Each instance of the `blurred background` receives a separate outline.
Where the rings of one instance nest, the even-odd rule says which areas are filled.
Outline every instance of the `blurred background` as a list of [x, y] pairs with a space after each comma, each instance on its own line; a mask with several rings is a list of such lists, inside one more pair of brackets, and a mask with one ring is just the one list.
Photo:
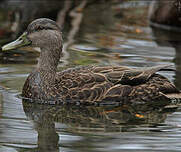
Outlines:
[[[15, 39], [23, 33], [29, 23], [35, 19], [42, 17], [54, 19], [61, 28], [63, 33], [64, 45], [63, 51], [64, 55], [59, 64], [59, 70], [80, 65], [98, 64], [101, 65], [123, 65], [131, 67], [145, 67], [163, 64], [171, 64], [176, 68], [176, 72], [161, 72], [180, 89], [181, 89], [181, 23], [181, 0], [175, 0], [145, 1], [141, 0], [41, 0], [0, 0], [0, 46], [1, 46]], [[7, 52], [0, 52], [0, 151], [4, 152], [25, 151], [112, 151], [132, 151], [136, 150], [143, 151], [180, 151], [181, 123], [180, 119], [181, 115], [179, 107], [176, 111], [155, 111], [142, 108], [143, 109], [132, 107], [112, 110], [108, 109], [84, 109], [85, 113], [78, 109], [71, 109], [64, 107], [61, 112], [57, 112], [57, 108], [52, 111], [61, 114], [57, 119], [58, 124], [54, 124], [54, 118], [51, 118], [47, 126], [42, 125], [47, 122], [46, 118], [50, 118], [47, 111], [42, 108], [29, 106], [25, 108], [21, 100], [18, 96], [21, 92], [25, 80], [28, 75], [36, 66], [39, 55], [39, 51], [35, 49], [31, 49], [27, 47]], [[71, 118], [72, 121], [68, 121], [66, 117]], [[111, 117], [115, 115], [115, 112], [118, 117]], [[71, 112], [66, 114], [66, 110]], [[73, 119], [74, 116], [79, 119]], [[88, 122], [86, 116], [89, 117]], [[105, 112], [106, 115], [101, 114]]]

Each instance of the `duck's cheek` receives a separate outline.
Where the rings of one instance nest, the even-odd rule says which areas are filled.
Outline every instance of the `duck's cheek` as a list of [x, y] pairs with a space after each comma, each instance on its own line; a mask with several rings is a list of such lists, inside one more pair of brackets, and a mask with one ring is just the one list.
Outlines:
[[41, 39], [36, 39], [38, 40], [32, 40], [32, 45], [31, 43], [32, 47], [36, 47], [40, 48], [45, 45], [45, 41], [44, 43]]
[[33, 32], [35, 33], [31, 33], [28, 35], [28, 39], [31, 41], [31, 45], [34, 47], [39, 47], [39, 46], [42, 42], [41, 36], [39, 32]]

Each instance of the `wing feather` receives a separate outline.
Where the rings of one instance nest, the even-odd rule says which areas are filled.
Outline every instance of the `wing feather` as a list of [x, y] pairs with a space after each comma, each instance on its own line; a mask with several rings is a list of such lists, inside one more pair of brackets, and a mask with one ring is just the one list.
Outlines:
[[91, 66], [79, 68], [69, 69], [58, 74], [57, 80], [58, 84], [60, 84], [65, 87], [62, 93], [65, 99], [85, 101], [93, 102], [96, 101], [111, 100], [118, 101], [126, 99], [134, 99], [145, 100], [149, 98], [153, 98], [156, 96], [161, 96], [160, 92], [164, 93], [177, 91], [176, 90], [175, 86], [171, 83], [165, 77], [155, 74], [158, 71], [172, 69], [167, 65], [160, 65], [162, 66], [149, 67], [151, 68], [133, 69], [129, 68], [120, 66], [116, 67], [109, 66], [107, 67]]

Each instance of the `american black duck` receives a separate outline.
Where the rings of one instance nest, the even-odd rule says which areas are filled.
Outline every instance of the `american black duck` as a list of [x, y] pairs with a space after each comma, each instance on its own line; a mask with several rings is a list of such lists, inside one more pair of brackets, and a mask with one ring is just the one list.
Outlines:
[[40, 56], [37, 67], [28, 77], [23, 88], [22, 95], [27, 98], [36, 99], [36, 101], [41, 101], [41, 103], [54, 104], [58, 104], [64, 101], [75, 101], [91, 103], [97, 102], [108, 101], [128, 102], [132, 103], [137, 101], [142, 102], [166, 100], [170, 100], [172, 98], [181, 98], [180, 91], [168, 79], [161, 75], [155, 73], [162, 70], [171, 70], [170, 65], [162, 65], [148, 68], [134, 69], [122, 66], [87, 66], [68, 69], [57, 73], [57, 66], [61, 56], [62, 48], [62, 34], [59, 26], [52, 20], [45, 18], [40, 18], [30, 23], [25, 32], [15, 41], [2, 47], [3, 51], [9, 50], [25, 46], [39, 47], [41, 50]]

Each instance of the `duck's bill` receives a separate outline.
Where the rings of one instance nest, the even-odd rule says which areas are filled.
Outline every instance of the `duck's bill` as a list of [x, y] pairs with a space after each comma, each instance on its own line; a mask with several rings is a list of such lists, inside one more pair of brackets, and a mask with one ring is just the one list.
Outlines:
[[26, 46], [31, 44], [31, 42], [27, 37], [27, 32], [24, 32], [18, 39], [10, 43], [5, 45], [2, 47], [2, 51], [5, 51], [14, 49]]

